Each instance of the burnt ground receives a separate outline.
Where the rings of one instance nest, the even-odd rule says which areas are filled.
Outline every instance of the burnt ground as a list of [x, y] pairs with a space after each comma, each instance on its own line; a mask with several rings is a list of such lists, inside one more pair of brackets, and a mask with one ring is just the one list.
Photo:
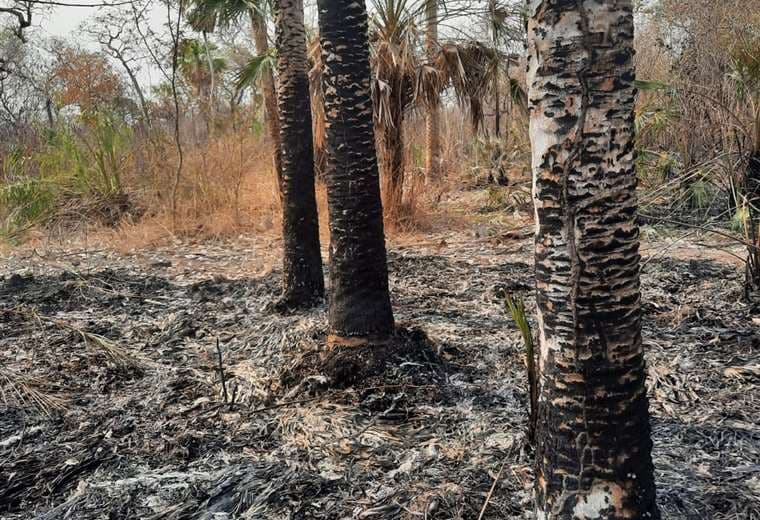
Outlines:
[[[526, 446], [527, 386], [520, 335], [504, 311], [500, 295], [505, 290], [522, 295], [533, 312], [530, 241], [496, 243], [462, 234], [390, 251], [394, 305], [405, 347], [392, 351], [387, 372], [368, 376], [349, 389], [329, 389], [316, 364], [311, 374], [302, 368], [323, 348], [325, 308], [283, 316], [269, 310], [277, 295], [279, 271], [267, 268], [274, 247], [253, 242], [184, 244], [168, 249], [130, 253], [60, 251], [41, 256], [31, 251], [4, 258], [0, 272], [0, 518], [89, 519], [122, 518], [477, 519], [487, 501], [484, 518], [531, 518], [532, 457]], [[689, 254], [657, 253], [644, 267], [645, 327], [659, 500], [665, 519], [760, 519], [760, 310], [742, 302], [742, 273], [735, 265], [703, 255], [696, 245]], [[219, 368], [217, 339], [228, 396], [225, 403]]]

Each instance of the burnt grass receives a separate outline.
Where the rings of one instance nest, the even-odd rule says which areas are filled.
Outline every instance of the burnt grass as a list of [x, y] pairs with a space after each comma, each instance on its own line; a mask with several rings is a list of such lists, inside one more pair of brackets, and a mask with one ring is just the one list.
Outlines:
[[[532, 454], [526, 443], [527, 386], [520, 335], [505, 313], [501, 296], [506, 291], [522, 296], [533, 313], [531, 246], [527, 240], [505, 246], [460, 234], [445, 246], [394, 248], [390, 254], [391, 282], [399, 333], [381, 353], [360, 352], [325, 355], [325, 308], [279, 315], [270, 310], [278, 295], [279, 272], [254, 273], [236, 252], [240, 244], [188, 244], [172, 250], [129, 254], [69, 252], [44, 258], [32, 255], [5, 258], [0, 274], [0, 518], [89, 519], [116, 518], [164, 519], [259, 518], [323, 519], [376, 518], [477, 519], [486, 504], [483, 518], [531, 518]], [[643, 273], [644, 314], [658, 498], [665, 519], [760, 519], [760, 310], [742, 301], [742, 273], [737, 266], [712, 260], [663, 256], [647, 261]]]

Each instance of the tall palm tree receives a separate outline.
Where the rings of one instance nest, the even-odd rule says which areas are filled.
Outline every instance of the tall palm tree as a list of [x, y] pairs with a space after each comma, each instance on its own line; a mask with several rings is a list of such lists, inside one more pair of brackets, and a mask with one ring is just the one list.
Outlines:
[[[426, 178], [428, 182], [436, 180], [440, 177], [441, 169], [441, 140], [439, 94], [435, 92], [426, 113]], [[425, 44], [427, 60], [431, 63], [435, 60], [438, 48], [438, 4], [440, 0], [425, 0]]]
[[318, 9], [323, 68], [323, 91], [325, 100], [327, 164], [325, 175], [327, 187], [331, 237], [330, 252], [329, 330], [332, 344], [384, 342], [391, 335], [394, 325], [389, 293], [382, 207], [374, 136], [367, 12], [364, 0], [318, 0]]
[[281, 187], [283, 200], [284, 280], [283, 297], [280, 304], [286, 307], [307, 306], [324, 297], [324, 284], [319, 236], [319, 229], [314, 181], [314, 162], [310, 92], [308, 72], [307, 43], [304, 22], [303, 0], [278, 0], [276, 7], [276, 45], [278, 52], [277, 64], [279, 81], [278, 100], [280, 119], [282, 150], [282, 172]]
[[[206, 32], [213, 32], [217, 25], [226, 26], [240, 19], [244, 16], [249, 16], [251, 21], [252, 35], [258, 56], [263, 58], [269, 55], [266, 19], [265, 15], [268, 5], [268, 0], [192, 0], [192, 8], [188, 17], [191, 25], [195, 30]], [[273, 148], [272, 152], [273, 162], [278, 181], [281, 185], [281, 160], [280, 125], [277, 109], [277, 99], [274, 78], [271, 68], [263, 67], [260, 72], [261, 88], [265, 111], [264, 117]]]
[[655, 496], [641, 323], [639, 232], [636, 222], [636, 174], [634, 168], [634, 25], [632, 0], [555, 2], [530, 0], [528, 76], [537, 224], [536, 241], [537, 304], [540, 341], [536, 487], [537, 519], [659, 519]]

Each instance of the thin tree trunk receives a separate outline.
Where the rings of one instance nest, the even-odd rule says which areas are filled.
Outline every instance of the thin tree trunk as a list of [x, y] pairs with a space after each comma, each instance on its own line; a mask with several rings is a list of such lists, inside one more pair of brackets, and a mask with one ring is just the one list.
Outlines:
[[55, 125], [55, 121], [53, 113], [53, 104], [52, 100], [48, 97], [45, 104], [47, 118], [50, 129], [53, 129]]
[[[403, 209], [404, 167], [403, 113], [400, 99], [396, 99], [396, 103], [389, 103], [391, 114], [392, 124], [385, 126], [381, 129], [382, 162], [383, 166], [382, 171], [385, 177], [385, 192], [386, 214], [391, 222], [397, 224], [402, 215]], [[397, 83], [399, 90], [401, 87], [401, 80]]]
[[[265, 120], [272, 143], [272, 155], [279, 188], [281, 193], [282, 179], [280, 125], [275, 84], [273, 75], [271, 70], [265, 70], [261, 78], [261, 88], [265, 111]], [[265, 56], [269, 51], [266, 21], [261, 13], [257, 10], [251, 8], [250, 13], [254, 43], [259, 56]]]
[[395, 326], [390, 303], [382, 208], [374, 134], [371, 92], [367, 13], [364, 0], [318, 0], [320, 34], [324, 64], [323, 85], [325, 96], [327, 164], [326, 171], [331, 238], [330, 253], [329, 329], [332, 344], [384, 342], [390, 336]]
[[760, 289], [760, 251], [756, 248], [760, 246], [760, 150], [749, 157], [744, 190], [746, 203], [748, 210], [745, 239], [756, 247], [748, 248], [748, 257], [746, 270], [745, 289], [746, 296], [749, 301]]
[[214, 65], [207, 33], [203, 30], [202, 34], [206, 53], [207, 63], [209, 68], [210, 82], [207, 103], [208, 103], [207, 126], [207, 133], [210, 138], [213, 134], [215, 115], [215, 90], [216, 86]]
[[146, 99], [145, 100], [144, 94], [134, 73], [126, 60], [123, 59], [119, 53], [117, 58], [124, 68], [129, 78], [134, 91], [138, 97], [141, 110], [145, 119], [146, 126], [150, 128], [151, 124], [150, 115]]
[[[429, 107], [426, 114], [426, 182], [432, 182], [440, 178], [441, 172], [441, 152], [440, 107], [436, 96], [436, 103]], [[436, 55], [438, 44], [438, 0], [426, 0], [426, 30], [425, 43], [428, 62], [432, 63]]]
[[[494, 73], [494, 81], [493, 85], [494, 93], [494, 112], [495, 116], [494, 123], [494, 135], [498, 140], [501, 136], [501, 113], [500, 100], [499, 69], [497, 64]], [[489, 9], [491, 18], [492, 38], [493, 48], [494, 52], [498, 52], [498, 42], [497, 11], [496, 13], [497, 5], [496, 0], [490, 0], [490, 4]]]
[[533, 151], [534, 192], [536, 207], [536, 266], [539, 337], [539, 412], [537, 436], [536, 500], [537, 519], [660, 519], [656, 504], [641, 328], [639, 231], [636, 222], [636, 174], [634, 168], [634, 30], [632, 0], [530, 1], [528, 80], [531, 115], [530, 132]]
[[279, 87], [278, 94], [282, 149], [283, 239], [284, 243], [284, 280], [283, 297], [280, 303], [287, 307], [302, 307], [312, 305], [324, 296], [324, 283], [319, 236], [319, 228], [315, 190], [312, 124], [304, 21], [303, 0], [278, 0], [276, 12], [276, 25]]
[[494, 78], [494, 107], [495, 111], [494, 128], [495, 136], [498, 140], [501, 136], [501, 110], [500, 87], [499, 82], [498, 71], [497, 71]]

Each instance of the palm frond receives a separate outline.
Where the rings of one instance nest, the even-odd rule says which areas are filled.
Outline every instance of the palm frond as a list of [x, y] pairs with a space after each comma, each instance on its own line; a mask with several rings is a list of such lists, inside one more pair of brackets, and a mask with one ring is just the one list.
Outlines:
[[269, 53], [263, 55], [255, 56], [248, 61], [244, 66], [239, 69], [235, 75], [235, 89], [242, 90], [254, 85], [265, 71], [274, 70], [276, 63], [276, 51], [271, 48]]
[[490, 88], [498, 71], [498, 56], [496, 51], [477, 42], [467, 42], [463, 44], [450, 43], [442, 45], [435, 62], [435, 66], [453, 88], [460, 105], [469, 109], [472, 123], [474, 128], [478, 128], [483, 120], [483, 100]]
[[188, 21], [193, 29], [200, 32], [213, 32], [218, 27], [226, 28], [247, 15], [252, 11], [266, 12], [270, 5], [270, 0], [192, 0], [188, 15]]
[[415, 103], [425, 107], [436, 108], [440, 103], [440, 95], [446, 85], [445, 78], [441, 71], [431, 64], [422, 64], [417, 70], [415, 81], [414, 94]]
[[85, 345], [100, 351], [118, 367], [124, 369], [144, 369], [154, 364], [150, 361], [137, 354], [130, 353], [116, 342], [105, 337], [88, 331], [74, 324], [57, 319], [40, 315], [35, 308], [22, 307], [15, 309], [11, 309], [9, 312], [30, 321], [73, 332], [81, 337]]
[[31, 407], [46, 415], [51, 415], [54, 411], [66, 409], [66, 400], [51, 393], [51, 385], [40, 378], [20, 373], [10, 369], [0, 367], [0, 398], [6, 406]]

